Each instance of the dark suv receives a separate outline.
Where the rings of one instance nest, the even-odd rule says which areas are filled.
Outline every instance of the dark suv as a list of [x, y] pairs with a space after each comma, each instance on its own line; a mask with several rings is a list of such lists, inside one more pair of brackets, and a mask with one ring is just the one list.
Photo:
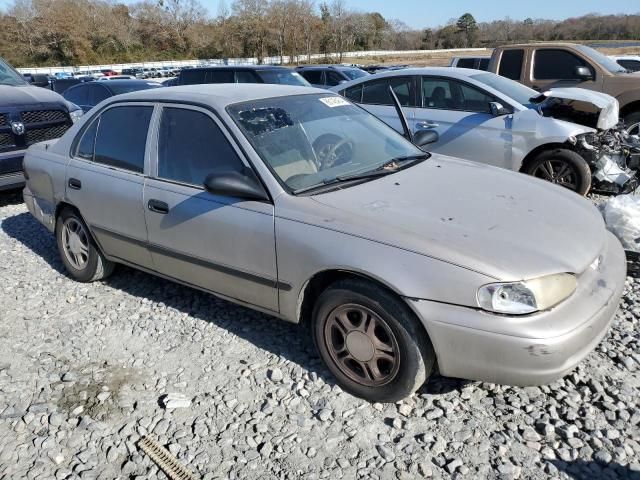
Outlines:
[[285, 67], [258, 65], [253, 65], [249, 66], [216, 66], [185, 69], [180, 72], [177, 78], [176, 85], [183, 85], [223, 83], [254, 83], [281, 84], [303, 86], [310, 86], [308, 82], [293, 70]]
[[23, 76], [0, 58], [0, 191], [19, 187], [23, 185], [22, 160], [26, 148], [35, 143], [61, 137], [72, 124], [76, 116], [82, 115], [82, 110], [70, 112], [70, 105], [62, 96], [47, 88], [43, 88], [29, 84]]
[[369, 74], [360, 68], [343, 65], [314, 65], [312, 66], [305, 66], [297, 67], [296, 71], [306, 79], [312, 86], [322, 88], [329, 88], [345, 82], [357, 79]]

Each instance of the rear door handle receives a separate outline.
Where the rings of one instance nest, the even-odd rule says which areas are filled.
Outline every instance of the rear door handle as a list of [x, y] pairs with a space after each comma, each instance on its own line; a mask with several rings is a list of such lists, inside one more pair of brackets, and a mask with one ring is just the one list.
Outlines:
[[163, 214], [167, 214], [169, 211], [169, 207], [167, 203], [158, 200], [152, 199], [151, 198], [148, 202], [148, 209], [156, 213]]
[[81, 189], [81, 185], [82, 185], [80, 180], [74, 178], [70, 178], [68, 181], [68, 186], [72, 189], [78, 190]]
[[421, 129], [430, 129], [439, 127], [440, 125], [437, 123], [429, 121], [424, 121], [420, 122], [416, 122], [416, 128]]

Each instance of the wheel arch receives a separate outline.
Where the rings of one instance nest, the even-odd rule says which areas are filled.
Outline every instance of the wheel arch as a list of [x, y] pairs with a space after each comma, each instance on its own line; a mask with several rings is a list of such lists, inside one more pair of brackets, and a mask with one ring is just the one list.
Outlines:
[[620, 117], [624, 118], [625, 117], [633, 113], [640, 112], [640, 100], [636, 100], [625, 105], [620, 110]]
[[567, 142], [563, 143], [555, 142], [557, 143], [548, 143], [540, 145], [527, 154], [523, 160], [520, 167], [519, 172], [525, 172], [526, 168], [538, 155], [545, 151], [549, 150], [558, 149], [558, 148], [570, 150], [577, 153], [571, 144]]

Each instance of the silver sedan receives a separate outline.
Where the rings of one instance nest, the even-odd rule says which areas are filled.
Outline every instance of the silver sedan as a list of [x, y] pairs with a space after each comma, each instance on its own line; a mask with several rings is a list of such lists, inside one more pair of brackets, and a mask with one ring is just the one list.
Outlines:
[[[103, 101], [59, 139], [30, 147], [24, 160], [27, 183], [24, 194], [29, 211], [56, 236], [60, 254], [68, 273], [80, 282], [104, 279], [120, 262], [218, 295], [291, 322], [307, 322], [319, 353], [344, 390], [373, 401], [396, 401], [413, 393], [437, 367], [443, 375], [518, 385], [543, 384], [568, 373], [606, 334], [624, 287], [626, 262], [619, 242], [606, 231], [598, 211], [585, 199], [545, 182], [498, 168], [424, 152], [370, 114], [335, 94], [317, 89], [272, 85], [204, 85], [134, 92]], [[415, 140], [424, 149], [428, 135]]]

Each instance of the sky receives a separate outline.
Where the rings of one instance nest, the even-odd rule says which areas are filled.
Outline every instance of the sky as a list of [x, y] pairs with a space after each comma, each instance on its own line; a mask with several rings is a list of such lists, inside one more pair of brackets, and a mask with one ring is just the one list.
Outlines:
[[[523, 20], [527, 18], [563, 19], [590, 13], [609, 14], [625, 14], [640, 13], [640, 0], [634, 0], [460, 0], [346, 0], [347, 5], [351, 8], [362, 11], [377, 11], [388, 19], [399, 19], [414, 28], [434, 27], [446, 24], [452, 18], [457, 18], [468, 11], [479, 21], [489, 21], [508, 17], [518, 20]], [[217, 13], [219, 2], [223, 1], [229, 7], [234, 0], [199, 0], [213, 16]], [[0, 8], [13, 4], [13, 0], [0, 0]], [[126, 3], [134, 3], [134, 0], [120, 0]], [[323, 0], [316, 0], [317, 5]]]

